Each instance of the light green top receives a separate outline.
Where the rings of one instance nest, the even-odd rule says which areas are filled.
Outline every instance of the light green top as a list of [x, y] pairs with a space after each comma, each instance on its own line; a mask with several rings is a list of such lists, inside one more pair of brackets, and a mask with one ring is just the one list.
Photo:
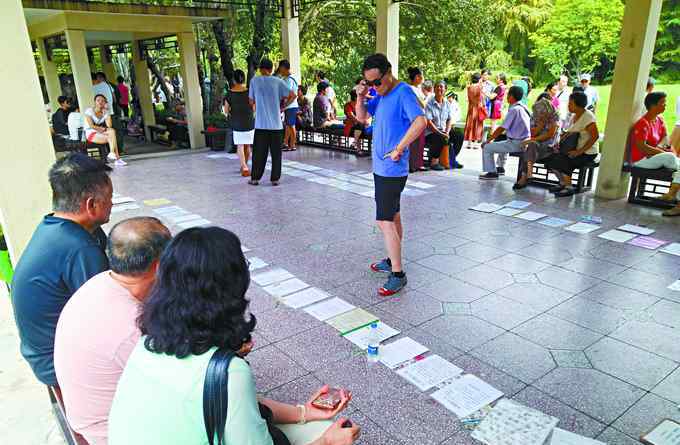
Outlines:
[[[195, 445], [208, 444], [203, 417], [203, 386], [208, 363], [214, 352], [214, 348], [200, 356], [191, 356], [181, 359], [171, 356], [149, 352], [144, 346], [142, 337], [131, 354], [118, 385], [109, 418], [109, 445], [156, 445], [188, 444]], [[247, 363], [239, 358], [233, 358], [229, 366], [228, 395], [228, 413], [226, 427], [226, 445], [272, 445], [272, 440], [266, 425], [259, 412], [253, 375]]]

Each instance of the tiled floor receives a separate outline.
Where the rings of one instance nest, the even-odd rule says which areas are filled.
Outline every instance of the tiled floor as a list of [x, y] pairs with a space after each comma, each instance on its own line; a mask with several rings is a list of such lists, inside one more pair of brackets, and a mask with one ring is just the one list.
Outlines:
[[[631, 206], [623, 201], [599, 201], [591, 193], [557, 201], [543, 189], [530, 187], [515, 195], [510, 177], [498, 182], [478, 182], [474, 168], [456, 172], [417, 174], [409, 178], [436, 186], [401, 200], [405, 231], [404, 253], [409, 284], [404, 292], [388, 300], [375, 295], [384, 278], [370, 273], [368, 263], [383, 256], [382, 239], [373, 224], [374, 200], [310, 179], [333, 175], [328, 172], [284, 176], [280, 187], [271, 187], [266, 179], [259, 187], [248, 186], [238, 174], [238, 161], [196, 153], [153, 159], [135, 160], [112, 174], [116, 192], [134, 197], [140, 204], [146, 199], [163, 198], [238, 234], [252, 255], [289, 271], [302, 280], [364, 308], [457, 365], [502, 390], [509, 397], [559, 418], [560, 427], [613, 444], [630, 444], [664, 416], [680, 420], [680, 293], [666, 287], [680, 276], [680, 257], [606, 241], [594, 234], [580, 235], [513, 218], [472, 212], [467, 208], [480, 202], [504, 203], [514, 198], [533, 202], [531, 210], [576, 221], [584, 213], [604, 217], [603, 228], [614, 228], [624, 223], [641, 224], [656, 229], [655, 237], [680, 242], [680, 220], [664, 220], [657, 210]], [[476, 444], [451, 413], [382, 365], [367, 368], [364, 356], [333, 330], [299, 310], [286, 309], [253, 283], [249, 295], [259, 323], [256, 333], [257, 348], [249, 355], [260, 392], [284, 401], [299, 402], [322, 382], [347, 387], [355, 393], [350, 416], [363, 427], [362, 444]], [[305, 147], [284, 159], [345, 173], [370, 170], [370, 160]], [[479, 151], [464, 151], [462, 162], [471, 167], [479, 166]], [[141, 209], [113, 214], [113, 220], [152, 212], [143, 204]]]

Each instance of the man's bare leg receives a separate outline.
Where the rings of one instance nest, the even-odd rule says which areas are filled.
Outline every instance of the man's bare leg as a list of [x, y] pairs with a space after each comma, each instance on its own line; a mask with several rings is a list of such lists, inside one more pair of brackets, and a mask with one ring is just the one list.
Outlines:
[[399, 231], [397, 228], [397, 224], [393, 221], [378, 221], [377, 223], [383, 234], [385, 245], [391, 263], [392, 273], [398, 273], [403, 271], [402, 267], [401, 248], [401, 236], [399, 232], [401, 229], [401, 223], [399, 223]]

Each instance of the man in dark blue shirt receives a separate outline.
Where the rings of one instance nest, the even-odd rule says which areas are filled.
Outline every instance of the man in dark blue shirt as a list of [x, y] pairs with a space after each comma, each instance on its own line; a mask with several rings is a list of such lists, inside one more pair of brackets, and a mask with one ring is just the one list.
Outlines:
[[53, 194], [53, 213], [46, 216], [38, 226], [17, 265], [12, 284], [12, 302], [21, 342], [21, 353], [29, 363], [39, 381], [47, 385], [57, 386], [53, 362], [54, 339], [58, 318], [64, 306], [75, 291], [91, 277], [110, 268], [105, 254], [106, 236], [100, 226], [109, 220], [112, 204], [112, 184], [108, 174], [112, 169], [105, 164], [76, 152], [58, 160], [49, 171], [49, 179]]

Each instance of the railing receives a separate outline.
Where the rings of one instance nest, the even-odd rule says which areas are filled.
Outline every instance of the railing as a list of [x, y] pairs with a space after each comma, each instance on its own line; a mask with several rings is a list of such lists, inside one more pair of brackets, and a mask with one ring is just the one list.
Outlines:
[[[59, 3], [68, 4], [100, 4], [123, 5], [156, 6], [180, 7], [195, 8], [218, 9], [227, 9], [233, 7], [248, 7], [256, 4], [257, 0], [43, 0], [46, 7], [58, 7]], [[283, 0], [265, 0], [266, 4], [267, 10], [275, 12], [279, 14], [283, 14]], [[34, 4], [42, 2], [31, 1], [30, 3], [35, 7], [41, 7]]]

